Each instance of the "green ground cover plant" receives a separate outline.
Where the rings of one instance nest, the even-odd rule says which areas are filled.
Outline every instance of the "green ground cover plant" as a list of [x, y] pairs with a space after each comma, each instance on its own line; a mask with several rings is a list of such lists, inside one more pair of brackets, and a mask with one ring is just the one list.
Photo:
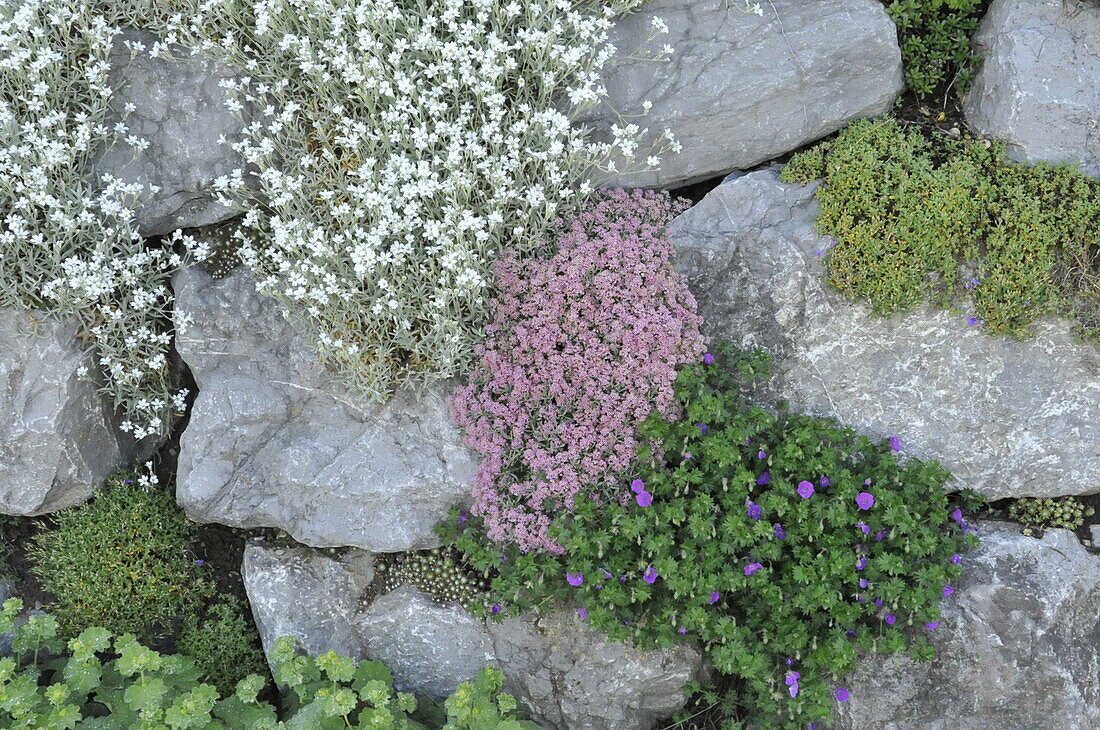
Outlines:
[[897, 652], [908, 649], [918, 659], [933, 654], [926, 635], [939, 626], [939, 602], [953, 593], [962, 555], [977, 539], [962, 510], [976, 507], [979, 499], [967, 492], [959, 497], [960, 507], [950, 506], [945, 488], [949, 474], [937, 464], [897, 458], [903, 447], [897, 439], [875, 442], [831, 421], [748, 405], [743, 394], [750, 379], [767, 373], [767, 360], [760, 355], [738, 354], [726, 343], [719, 343], [698, 363], [682, 367], [674, 387], [683, 415], [670, 421], [657, 413], [642, 425], [636, 463], [622, 481], [618, 500], [579, 499], [572, 514], [558, 514], [549, 531], [565, 552], [524, 551], [486, 539], [486, 526], [477, 518], [461, 521], [458, 513], [439, 529], [445, 540], [467, 555], [470, 564], [490, 578], [491, 612], [503, 615], [571, 603], [581, 619], [614, 638], [642, 647], [669, 646], [681, 639], [697, 640], [718, 672], [739, 678], [738, 695], [728, 702], [753, 727], [805, 728], [808, 722], [828, 721], [835, 704], [849, 698], [842, 681], [861, 651]]
[[971, 50], [971, 38], [978, 28], [989, 0], [884, 0], [886, 10], [897, 26], [907, 87], [920, 98], [925, 98], [944, 88], [961, 95], [968, 90], [976, 69], [977, 59]]
[[1085, 505], [1076, 497], [1069, 496], [1058, 498], [1023, 498], [1014, 500], [1009, 507], [1009, 517], [1024, 525], [1023, 532], [1026, 536], [1041, 533], [1044, 528], [1060, 528], [1075, 530], [1081, 527], [1087, 517], [1091, 517], [1095, 512], [1093, 508]]
[[850, 297], [868, 302], [876, 313], [885, 315], [908, 310], [926, 300], [947, 308], [963, 299], [970, 299], [975, 313], [966, 320], [994, 334], [1027, 337], [1037, 319], [1050, 313], [1072, 318], [1082, 339], [1094, 341], [1100, 338], [1100, 182], [1069, 166], [1017, 163], [1006, 159], [1002, 145], [973, 139], [954, 140], [927, 136], [919, 129], [888, 119], [856, 121], [834, 139], [795, 156], [782, 172], [783, 181], [806, 184], [821, 178], [816, 195], [821, 210], [816, 224], [821, 232], [837, 239], [825, 258], [828, 282]]
[[488, 667], [474, 679], [459, 686], [445, 702], [443, 724], [425, 724], [416, 719], [417, 702], [412, 695], [394, 692], [392, 672], [380, 662], [356, 661], [331, 653], [315, 658], [297, 654], [293, 638], [278, 638], [271, 655], [276, 681], [288, 689], [282, 711], [258, 697], [266, 681], [256, 674], [240, 680], [228, 694], [203, 681], [194, 661], [183, 655], [164, 655], [141, 645], [133, 634], [116, 635], [101, 627], [88, 627], [67, 642], [60, 640], [57, 621], [50, 615], [34, 616], [17, 627], [14, 620], [23, 603], [18, 599], [7, 600], [0, 615], [0, 633], [14, 631], [12, 656], [0, 658], [0, 723], [6, 728], [116, 730], [277, 730], [317, 730], [355, 728], [383, 730], [425, 730], [430, 727], [446, 730], [533, 730], [538, 726], [515, 719], [515, 699], [501, 691], [503, 677], [499, 671]]

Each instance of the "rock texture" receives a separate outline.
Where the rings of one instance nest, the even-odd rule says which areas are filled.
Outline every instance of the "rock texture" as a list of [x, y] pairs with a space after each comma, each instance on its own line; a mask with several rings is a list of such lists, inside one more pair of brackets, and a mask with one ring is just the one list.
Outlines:
[[728, 339], [743, 347], [762, 347], [774, 356], [775, 391], [788, 399], [795, 410], [836, 417], [840, 422], [875, 437], [899, 436], [905, 455], [938, 460], [964, 485], [992, 498], [1084, 494], [1099, 492], [1100, 448], [1100, 348], [1074, 343], [1068, 322], [1052, 320], [1039, 323], [1036, 336], [1021, 342], [990, 336], [967, 324], [966, 315], [928, 309], [886, 319], [871, 316], [867, 307], [853, 303], [826, 287], [822, 259], [831, 242], [812, 229], [818, 211], [813, 188], [782, 184], [774, 167], [727, 180], [669, 225], [681, 269], [698, 301], [710, 335]]
[[266, 650], [279, 635], [295, 636], [311, 654], [332, 650], [357, 659], [380, 659], [393, 669], [397, 687], [442, 699], [488, 664], [502, 668], [506, 677], [505, 690], [517, 697], [525, 713], [543, 726], [563, 730], [648, 730], [657, 718], [669, 716], [684, 705], [683, 685], [702, 670], [700, 653], [688, 647], [642, 652], [605, 640], [569, 611], [538, 620], [522, 617], [495, 623], [476, 620], [460, 607], [439, 605], [411, 586], [402, 586], [362, 606], [358, 600], [373, 575], [369, 554], [355, 549], [337, 557], [309, 548], [280, 548], [253, 542], [246, 550], [243, 574], [248, 595]]
[[[640, 10], [618, 21], [610, 36], [619, 57], [610, 61], [600, 76], [609, 93], [606, 102], [583, 117], [601, 131], [620, 121], [618, 113], [658, 133], [668, 126], [684, 146], [680, 154], [666, 153], [659, 171], [633, 174], [615, 180], [616, 185], [674, 187], [757, 165], [833, 132], [852, 119], [877, 115], [887, 111], [903, 87], [901, 57], [894, 25], [878, 0], [832, 0], [825, 2], [778, 0], [762, 3], [763, 16], [745, 12], [741, 0], [651, 0]], [[670, 31], [637, 50], [651, 33], [653, 17], [664, 19]], [[674, 48], [670, 63], [647, 61], [666, 43]], [[646, 99], [654, 105], [647, 116], [639, 117]]]
[[510, 618], [500, 624], [488, 624], [496, 657], [506, 676], [505, 689], [518, 698], [523, 708], [540, 724], [560, 730], [649, 729], [657, 719], [668, 717], [684, 706], [683, 686], [702, 672], [702, 660], [697, 651], [684, 645], [666, 649], [641, 652], [621, 643], [611, 643], [570, 612], [559, 612], [537, 621], [526, 617]]
[[399, 690], [444, 699], [462, 682], [474, 678], [483, 667], [497, 663], [485, 624], [457, 605], [440, 605], [415, 587], [406, 585], [377, 598], [357, 617], [356, 626], [365, 643], [365, 654], [373, 659], [381, 660], [395, 672], [395, 685]]
[[1100, 557], [1086, 552], [1071, 531], [1049, 529], [1041, 540], [1022, 536], [1014, 525], [993, 524], [982, 527], [980, 548], [964, 557], [965, 573], [955, 594], [944, 602], [941, 624], [932, 634], [937, 658], [922, 664], [903, 657], [867, 657], [846, 681], [852, 699], [838, 706], [836, 727], [864, 730], [986, 730], [1031, 730], [1038, 728], [1089, 730], [1100, 726]]
[[1092, 0], [994, 0], [974, 41], [983, 63], [964, 104], [964, 113], [971, 127], [980, 133], [1007, 140], [1010, 154], [1018, 158], [1056, 162], [1079, 162], [1088, 173], [1100, 176], [1100, 87], [1095, 80], [1100, 77], [1100, 5]]
[[[236, 216], [236, 211], [216, 203], [210, 187], [215, 179], [242, 165], [238, 156], [226, 145], [217, 144], [221, 135], [233, 141], [242, 131], [242, 124], [224, 104], [228, 92], [218, 86], [221, 80], [233, 77], [230, 70], [214, 62], [188, 56], [186, 51], [174, 46], [172, 52], [184, 60], [166, 60], [151, 57], [146, 49], [132, 57], [127, 41], [150, 47], [158, 40], [153, 33], [130, 30], [115, 38], [110, 58], [112, 86], [117, 90], [111, 101], [112, 125], [124, 117], [127, 104], [136, 107], [125, 119], [129, 133], [149, 142], [148, 148], [140, 152], [121, 141], [103, 153], [95, 166], [96, 177], [107, 173], [128, 183], [139, 183], [147, 187], [135, 214], [139, 231], [146, 236], [167, 234], [178, 228], [202, 227]], [[148, 186], [156, 186], [160, 190], [153, 193]]]
[[352, 546], [384, 553], [437, 546], [432, 528], [453, 505], [467, 499], [476, 464], [448, 419], [444, 389], [437, 388], [418, 398], [403, 392], [383, 405], [372, 404], [353, 394], [319, 363], [314, 346], [296, 327], [282, 317], [274, 301], [256, 294], [253, 279], [242, 270], [218, 281], [196, 267], [176, 275], [176, 310], [194, 322], [177, 340], [177, 349], [194, 374], [199, 392], [181, 440], [176, 497], [191, 519], [243, 527], [271, 526], [285, 530], [298, 541], [315, 547]]
[[95, 373], [95, 359], [76, 339], [81, 326], [73, 321], [63, 321], [29, 312], [0, 309], [0, 431], [0, 514], [40, 515], [80, 503], [89, 497], [124, 458], [108, 404], [97, 393], [95, 383], [78, 378], [77, 369], [83, 366]]

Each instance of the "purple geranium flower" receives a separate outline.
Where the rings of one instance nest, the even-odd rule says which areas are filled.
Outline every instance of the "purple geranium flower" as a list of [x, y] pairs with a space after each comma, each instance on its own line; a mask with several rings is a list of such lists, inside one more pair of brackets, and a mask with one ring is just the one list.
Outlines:
[[967, 325], [976, 325], [980, 324], [981, 320], [976, 317], [971, 316], [967, 318]]
[[850, 694], [846, 688], [842, 687], [839, 687], [834, 690], [834, 695], [835, 699], [839, 702], [845, 702], [849, 700]]
[[882, 530], [875, 535], [874, 539], [877, 541], [881, 541], [888, 536], [888, 530]]
[[202, 559], [197, 559], [194, 561], [196, 565], [202, 567], [205, 563], [206, 562]]
[[651, 505], [653, 501], [653, 495], [646, 491], [642, 491], [637, 494], [635, 498], [638, 505], [642, 507], [647, 507]]
[[708, 603], [713, 604], [720, 600], [720, 591], [713, 591], [710, 596]]
[[678, 633], [680, 633], [682, 635], [687, 633], [687, 629], [683, 627], [681, 627], [678, 629]]
[[891, 450], [896, 451], [901, 451], [901, 443], [898, 437], [894, 436], [889, 438], [889, 443]]
[[865, 535], [869, 534], [870, 530], [869, 526], [861, 521], [856, 523], [856, 527]]
[[789, 666], [792, 666], [794, 662], [793, 658], [788, 657], [785, 659], [785, 663]]
[[790, 695], [793, 699], [799, 694], [798, 680], [801, 675], [796, 671], [792, 671], [787, 674], [785, 678], [785, 682], [788, 686]]
[[855, 566], [857, 571], [861, 571], [865, 568], [868, 563], [867, 557], [860, 557], [856, 562]]
[[859, 587], [864, 589], [868, 587], [869, 583], [866, 579], [860, 578], [859, 581]]
[[744, 569], [744, 573], [747, 577], [752, 575], [764, 566], [760, 563], [751, 563], [746, 565]]
[[951, 516], [954, 521], [959, 524], [965, 524], [962, 511], [960, 508], [956, 508], [952, 513]]
[[756, 480], [757, 485], [767, 485], [770, 481], [771, 477], [769, 472], [763, 472]]
[[814, 493], [814, 487], [812, 483], [804, 480], [799, 483], [796, 492], [804, 499], [809, 499]]
[[762, 514], [762, 510], [760, 506], [749, 500], [747, 508], [747, 516], [753, 519], [757, 520], [761, 518]]
[[715, 360], [714, 355], [708, 352], [703, 355], [703, 361], [705, 365], [712, 365]]
[[602, 573], [604, 578], [608, 580], [609, 580], [614, 577], [614, 575], [605, 569], [601, 569], [601, 573]]
[[502, 609], [500, 605], [498, 604], [493, 604], [491, 608], [491, 613], [496, 614], [500, 613]]
[[874, 604], [878, 607], [882, 607], [883, 605], [883, 600], [880, 598], [878, 598], [874, 600]]
[[709, 431], [709, 427], [707, 425], [700, 422], [698, 422], [695, 424], [700, 430], [700, 434], [705, 435]]
[[957, 554], [956, 554], [952, 556], [951, 561], [953, 564], [957, 564], [962, 561], [961, 560], [961, 555]]
[[776, 538], [780, 540], [785, 540], [787, 534], [782, 525], [778, 523], [774, 525], [774, 533]]
[[896, 617], [892, 614], [886, 612], [884, 619], [887, 624], [892, 625], [896, 622]]
[[652, 584], [656, 581], [659, 576], [655, 568], [651, 566], [648, 566], [643, 575], [643, 580], [648, 584]]
[[820, 480], [820, 484], [822, 487], [826, 487], [830, 486], [831, 483], [828, 477], [822, 477]]
[[955, 589], [948, 585], [943, 586], [942, 594], [944, 598], [950, 597], [954, 593]]
[[635, 494], [640, 493], [645, 490], [645, 483], [640, 479], [634, 479], [631, 484], [631, 489]]
[[582, 607], [577, 609], [577, 614], [580, 619], [587, 619], [587, 613], [586, 608]]
[[567, 582], [572, 586], [577, 587], [583, 584], [584, 580], [583, 573], [577, 572], [579, 573], [567, 573], [566, 576]]
[[459, 512], [458, 520], [457, 520], [459, 524], [463, 524], [467, 522], [468, 516], [464, 510]]
[[939, 620], [929, 622], [925, 624], [927, 630], [932, 630], [936, 629], [939, 625]]
[[862, 492], [856, 496], [855, 500], [860, 510], [869, 510], [874, 506], [875, 502], [874, 496], [868, 492]]
[[766, 458], [767, 456], [766, 452], [762, 450], [758, 452], [758, 459], [762, 460]]

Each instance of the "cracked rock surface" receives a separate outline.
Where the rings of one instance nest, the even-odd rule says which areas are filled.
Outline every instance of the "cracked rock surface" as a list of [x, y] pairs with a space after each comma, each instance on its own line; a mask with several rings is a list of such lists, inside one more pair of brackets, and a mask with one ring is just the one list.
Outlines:
[[96, 372], [95, 356], [78, 342], [79, 322], [15, 310], [0, 310], [0, 411], [4, 416], [0, 421], [0, 513], [18, 515], [40, 515], [84, 502], [125, 458], [108, 403], [98, 394], [95, 382], [80, 379], [76, 371], [82, 366]]
[[1033, 730], [1037, 728], [1084, 730], [1100, 727], [1100, 557], [1085, 550], [1072, 532], [1060, 529], [1047, 530], [1041, 540], [1021, 535], [1018, 527], [1007, 523], [990, 523], [979, 528], [980, 546], [964, 556], [964, 574], [951, 598], [944, 600], [940, 625], [930, 633], [937, 658], [924, 664], [904, 657], [866, 656], [846, 683], [852, 699], [839, 705], [834, 727], [855, 730], [986, 730]]
[[242, 575], [266, 651], [278, 636], [293, 635], [310, 654], [331, 650], [358, 659], [380, 659], [393, 669], [397, 688], [442, 699], [488, 664], [499, 667], [505, 673], [505, 690], [517, 698], [524, 713], [543, 726], [560, 730], [649, 730], [656, 719], [670, 716], [684, 705], [683, 686], [702, 670], [700, 653], [688, 646], [643, 652], [606, 640], [570, 612], [558, 612], [539, 620], [529, 617], [510, 618], [501, 623], [476, 619], [457, 605], [441, 605], [413, 587], [404, 585], [363, 606], [358, 599], [373, 575], [372, 559], [366, 551], [352, 549], [337, 557], [306, 547], [283, 548], [253, 542], [246, 548]]
[[[112, 125], [122, 118], [128, 103], [135, 107], [125, 120], [129, 133], [149, 142], [148, 149], [137, 151], [122, 140], [104, 152], [95, 167], [95, 176], [109, 174], [128, 183], [140, 183], [147, 189], [136, 208], [135, 222], [142, 236], [166, 235], [176, 229], [210, 225], [235, 216], [237, 212], [216, 202], [211, 188], [215, 179], [242, 165], [239, 156], [228, 147], [217, 142], [222, 135], [231, 141], [240, 135], [243, 123], [224, 105], [228, 92], [218, 86], [221, 80], [235, 77], [228, 67], [190, 55], [178, 46], [171, 47], [180, 60], [167, 60], [149, 57], [148, 50], [139, 52], [132, 58], [126, 41], [152, 47], [158, 37], [146, 31], [129, 30], [116, 37], [110, 54], [112, 88], [117, 89], [110, 103]], [[154, 193], [148, 186], [156, 186], [160, 190]]]
[[1100, 348], [1074, 342], [1069, 322], [1050, 318], [1037, 324], [1035, 337], [1020, 341], [988, 335], [967, 323], [966, 314], [927, 308], [888, 318], [872, 316], [868, 307], [845, 298], [824, 283], [823, 257], [832, 241], [813, 230], [818, 208], [811, 187], [781, 184], [776, 167], [729, 178], [669, 225], [678, 254], [678, 269], [686, 276], [710, 336], [725, 338], [744, 348], [762, 347], [773, 356], [773, 393], [789, 400], [794, 411], [836, 417], [841, 423], [875, 438], [899, 436], [904, 455], [937, 460], [953, 473], [958, 487], [969, 487], [993, 499], [1029, 496], [1040, 497], [1097, 493], [1100, 456]]
[[975, 131], [1007, 141], [1009, 153], [1019, 159], [1080, 163], [1086, 172], [1100, 177], [1100, 45], [1100, 5], [1090, 0], [994, 0], [973, 42], [984, 61], [963, 106], [967, 121]]
[[449, 421], [443, 386], [418, 397], [402, 392], [384, 404], [374, 404], [351, 392], [320, 363], [311, 340], [282, 316], [275, 301], [256, 294], [254, 279], [242, 270], [216, 281], [198, 267], [191, 267], [174, 278], [177, 312], [194, 320], [177, 339], [177, 349], [193, 373], [199, 392], [181, 440], [176, 497], [192, 520], [242, 527], [278, 527], [302, 543], [316, 547], [351, 546], [385, 553], [438, 546], [432, 528], [454, 504], [467, 500], [477, 462]]
[[[609, 94], [605, 102], [581, 117], [603, 133], [613, 124], [635, 123], [658, 134], [669, 127], [684, 147], [680, 154], [665, 153], [659, 171], [630, 174], [616, 179], [614, 185], [673, 187], [706, 179], [734, 170], [752, 167], [836, 131], [852, 119], [878, 115], [888, 110], [903, 87], [901, 56], [894, 24], [878, 0], [831, 0], [824, 2], [777, 0], [763, 4], [763, 16], [745, 12], [740, 0], [651, 0], [636, 12], [617, 21], [608, 38], [618, 51], [600, 74]], [[643, 46], [655, 17], [665, 20], [670, 32]], [[649, 60], [667, 43], [674, 49], [670, 62]], [[646, 99], [654, 104], [648, 115], [639, 117]]]

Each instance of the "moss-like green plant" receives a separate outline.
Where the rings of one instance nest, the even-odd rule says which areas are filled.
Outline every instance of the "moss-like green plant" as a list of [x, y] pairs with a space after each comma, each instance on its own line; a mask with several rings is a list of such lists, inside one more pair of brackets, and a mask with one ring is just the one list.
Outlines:
[[901, 47], [906, 84], [918, 97], [928, 97], [942, 87], [948, 86], [957, 93], [963, 93], [969, 88], [975, 69], [976, 59], [972, 52], [970, 41], [980, 22], [984, 9], [988, 4], [986, 0], [884, 0], [887, 11], [897, 26]]
[[194, 528], [168, 491], [143, 481], [141, 474], [130, 472], [115, 474], [90, 502], [55, 514], [55, 526], [36, 535], [30, 552], [41, 586], [56, 597], [48, 609], [55, 614], [65, 637], [74, 636], [89, 626], [101, 626], [115, 633], [133, 633], [145, 640], [169, 633], [174, 623], [184, 616], [198, 612], [214, 588], [201, 574], [188, 549]]
[[838, 242], [826, 255], [827, 281], [849, 296], [868, 302], [877, 314], [889, 314], [909, 309], [926, 300], [947, 307], [965, 297], [972, 299], [975, 315], [966, 320], [991, 332], [1026, 337], [1035, 319], [1054, 312], [1076, 319], [1082, 338], [1100, 338], [1100, 182], [1069, 166], [1015, 163], [1005, 158], [1001, 144], [968, 139], [927, 138], [921, 130], [887, 119], [856, 121], [832, 141], [795, 156], [782, 173], [782, 180], [804, 184], [820, 176], [824, 180], [816, 195], [821, 207], [817, 227]]
[[436, 549], [380, 556], [376, 569], [379, 574], [379, 593], [386, 593], [404, 584], [410, 584], [429, 594], [439, 602], [476, 606], [483, 604], [487, 581], [470, 575], [468, 571], [451, 551], [440, 548]]
[[1083, 504], [1075, 497], [1070, 496], [1059, 498], [1022, 498], [1013, 501], [1009, 508], [1009, 516], [1014, 520], [1024, 525], [1023, 534], [1031, 536], [1037, 532], [1041, 533], [1044, 528], [1063, 528], [1075, 531], [1084, 524], [1084, 520], [1094, 514], [1094, 509]]
[[213, 684], [223, 696], [231, 694], [239, 681], [252, 674], [266, 677], [268, 670], [259, 637], [246, 604], [235, 596], [228, 596], [222, 600], [209, 606], [203, 614], [192, 614], [185, 617], [176, 644], [177, 651], [194, 659], [204, 681]]
[[[565, 553], [529, 552], [486, 540], [485, 526], [475, 519], [441, 525], [441, 534], [465, 554], [477, 570], [492, 571], [491, 598], [507, 614], [567, 602], [575, 606], [578, 617], [610, 636], [642, 647], [669, 646], [685, 637], [700, 643], [719, 674], [736, 676], [740, 689], [730, 703], [752, 727], [805, 728], [809, 722], [828, 721], [835, 703], [849, 697], [842, 681], [861, 651], [893, 652], [908, 649], [919, 659], [932, 655], [927, 635], [938, 627], [940, 599], [951, 594], [960, 570], [957, 555], [977, 543], [960, 507], [950, 506], [944, 484], [950, 475], [936, 463], [897, 459], [898, 440], [875, 442], [827, 420], [749, 406], [742, 397], [747, 377], [767, 372], [766, 357], [736, 355], [726, 342], [680, 372], [675, 389], [685, 415], [671, 423], [656, 414], [643, 425], [636, 466], [624, 480], [619, 500], [579, 500], [573, 514], [558, 514], [551, 531]], [[961, 507], [977, 506], [978, 498], [966, 493]]]

